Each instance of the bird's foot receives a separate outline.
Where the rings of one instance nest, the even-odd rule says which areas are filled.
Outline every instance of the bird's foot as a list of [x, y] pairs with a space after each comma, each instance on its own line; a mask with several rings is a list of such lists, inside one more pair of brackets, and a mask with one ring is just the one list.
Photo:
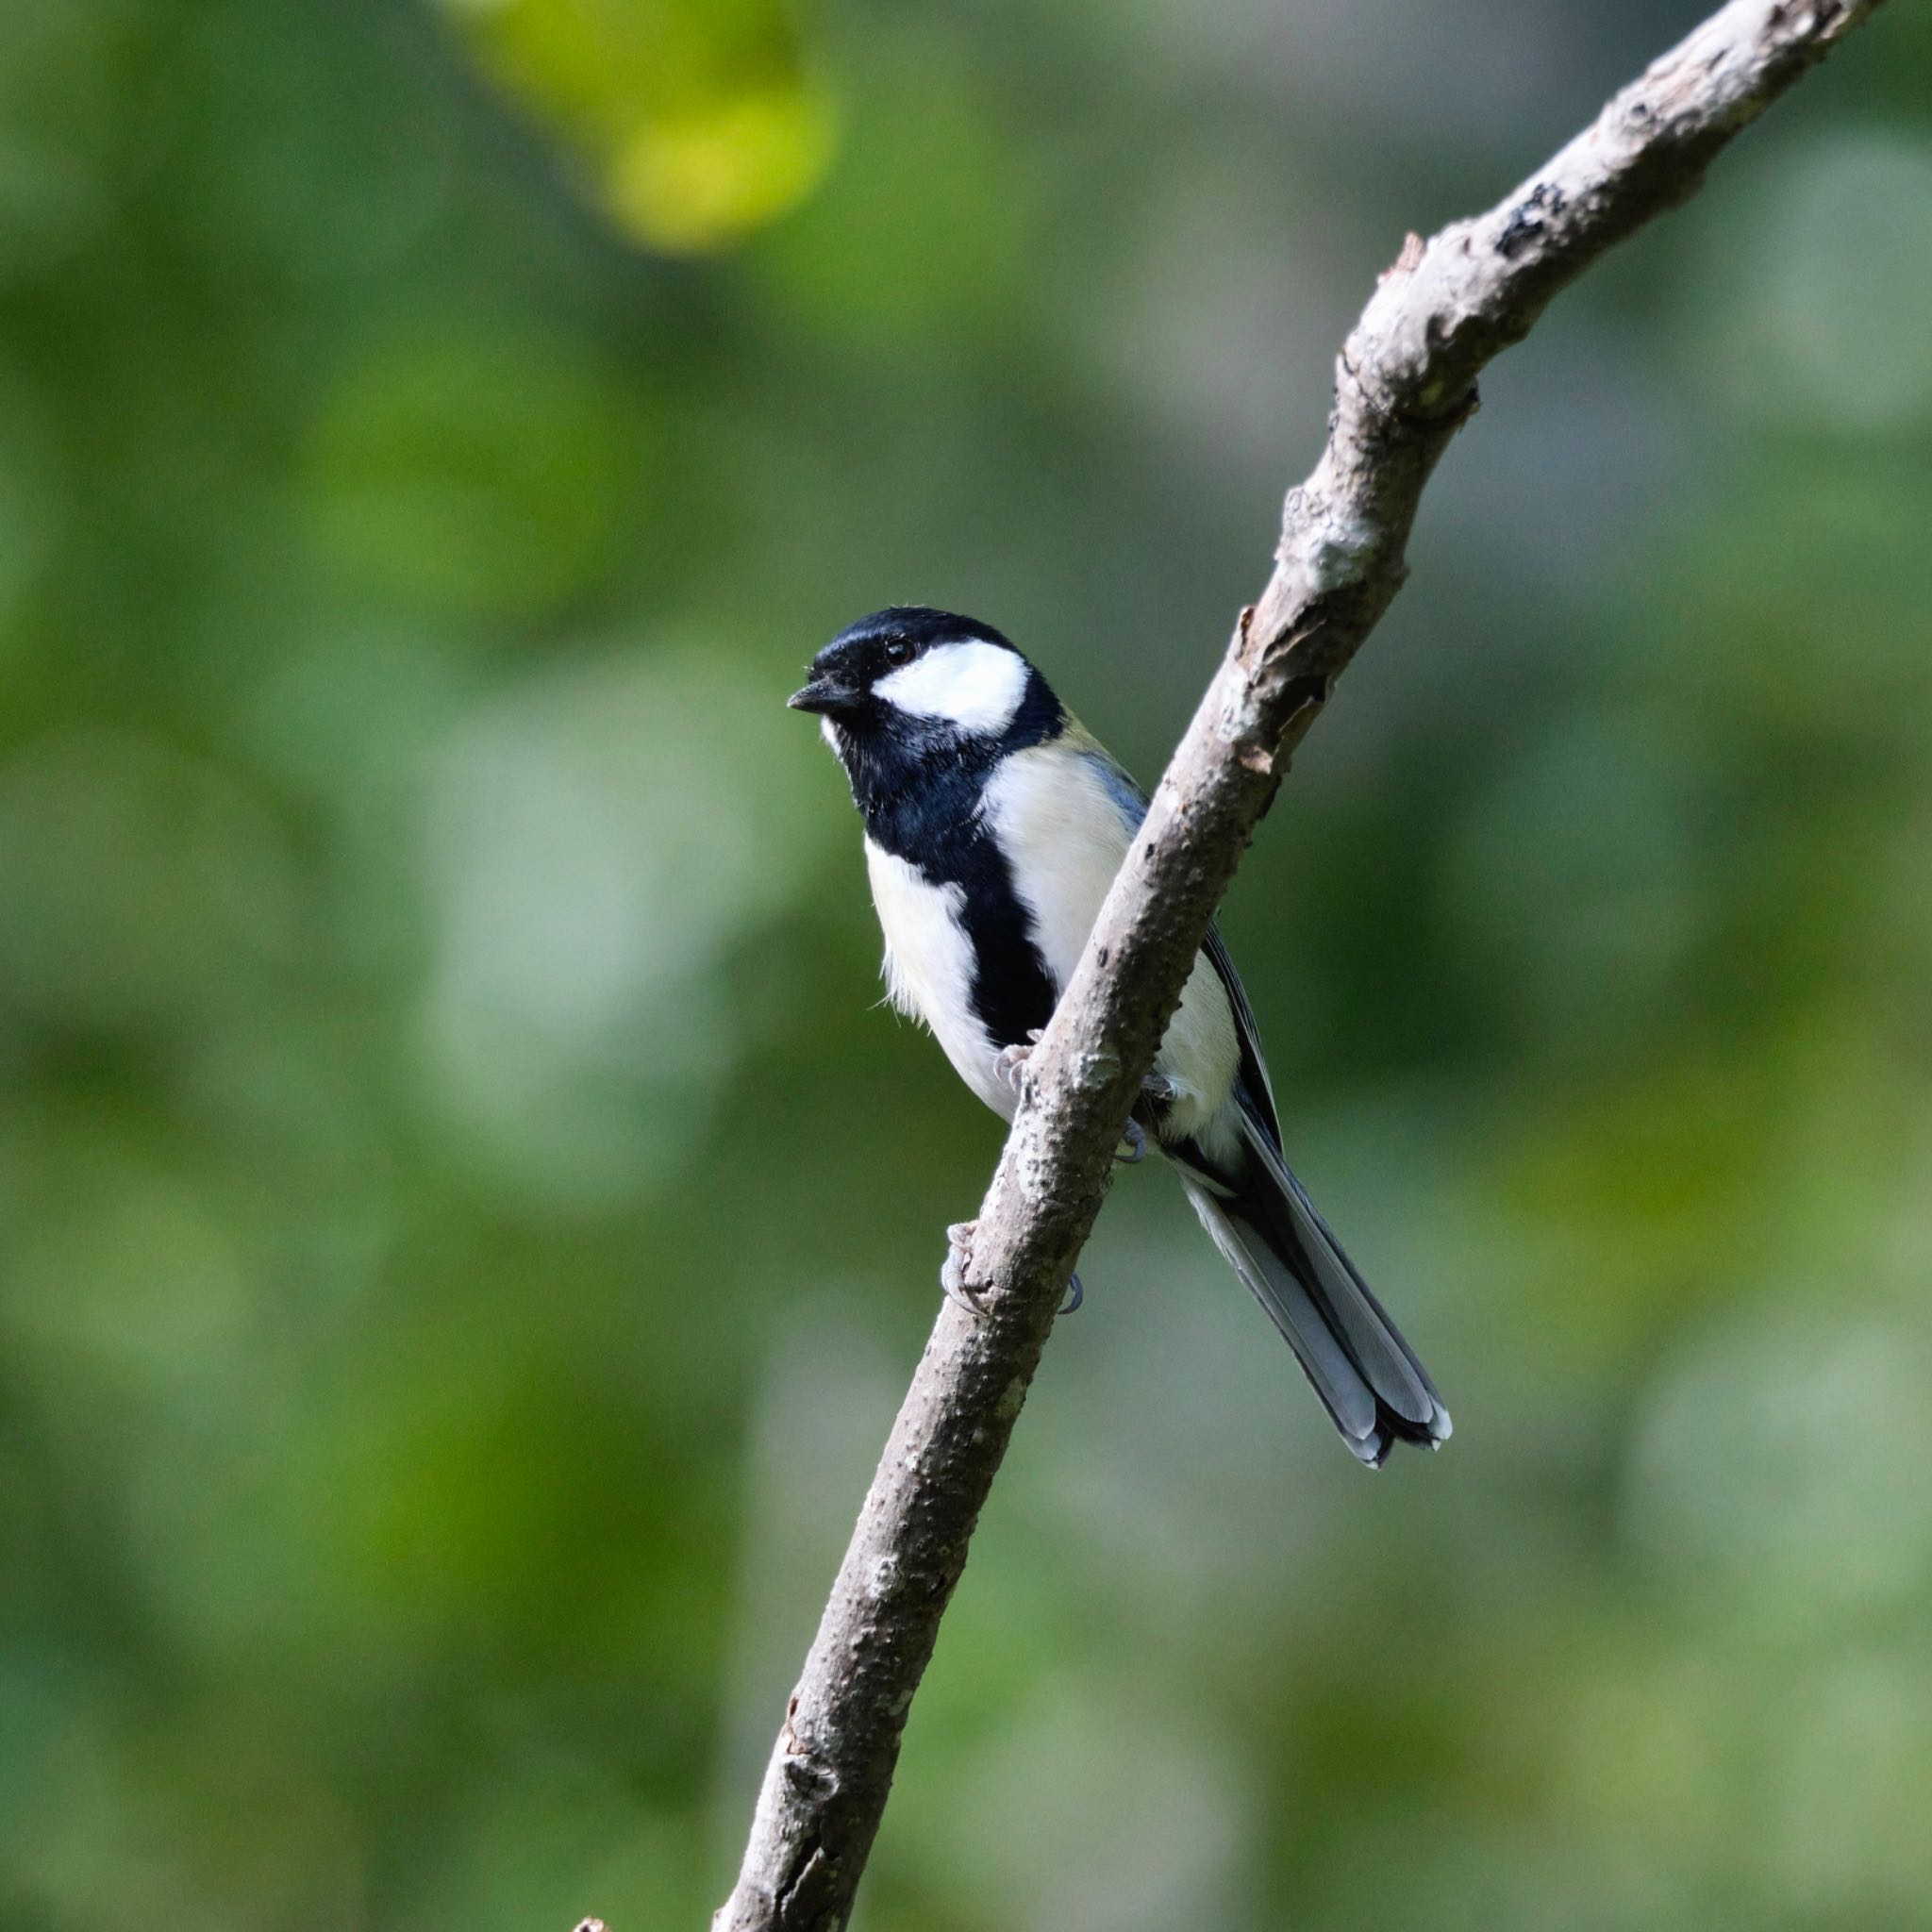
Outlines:
[[[950, 1224], [947, 1228], [948, 1254], [940, 1274], [941, 1286], [947, 1298], [976, 1319], [986, 1316], [986, 1307], [967, 1282], [966, 1275], [972, 1260], [972, 1246], [977, 1232], [976, 1221]], [[1085, 1292], [1078, 1274], [1071, 1274], [1066, 1294], [1057, 1315], [1072, 1314], [1082, 1306]]]
[[1042, 1036], [1043, 1029], [1037, 1028], [1029, 1030], [1026, 1042], [1010, 1044], [1002, 1049], [995, 1058], [994, 1069], [997, 1077], [1018, 1094], [1021, 1091], [1023, 1071], [1029, 1059], [1034, 1047]]
[[[1114, 1158], [1123, 1165], [1140, 1164], [1145, 1158], [1147, 1140], [1146, 1131], [1140, 1120], [1130, 1116], [1122, 1136], [1124, 1152], [1117, 1150]], [[1178, 1090], [1169, 1078], [1158, 1073], [1151, 1072], [1142, 1079], [1141, 1091], [1146, 1100], [1163, 1106], [1174, 1100]]]
[[966, 1274], [971, 1264], [971, 1246], [976, 1232], [976, 1222], [964, 1222], [947, 1226], [948, 1254], [940, 1273], [941, 1286], [947, 1298], [976, 1319], [986, 1313], [985, 1307], [967, 1284]]

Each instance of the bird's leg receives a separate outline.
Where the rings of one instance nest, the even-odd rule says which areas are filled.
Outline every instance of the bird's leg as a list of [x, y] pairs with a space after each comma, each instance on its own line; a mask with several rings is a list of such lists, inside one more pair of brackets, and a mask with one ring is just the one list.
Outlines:
[[940, 1274], [941, 1286], [947, 1298], [974, 1317], [982, 1317], [986, 1312], [984, 1305], [973, 1292], [966, 1283], [966, 1272], [971, 1262], [971, 1244], [976, 1233], [976, 1222], [964, 1222], [947, 1226], [948, 1254]]

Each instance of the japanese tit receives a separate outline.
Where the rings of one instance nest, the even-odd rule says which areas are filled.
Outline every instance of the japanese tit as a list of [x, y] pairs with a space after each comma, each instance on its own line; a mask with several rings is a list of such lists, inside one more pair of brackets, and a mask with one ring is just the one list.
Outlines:
[[[996, 629], [925, 607], [886, 608], [852, 625], [819, 652], [791, 707], [818, 715], [863, 818], [871, 888], [886, 941], [884, 974], [891, 1004], [929, 1027], [967, 1086], [1008, 1120], [1018, 1105], [1012, 1069], [1048, 1021], [1147, 808], [1144, 795], [1062, 705], [1039, 671]], [[1451, 1434], [1451, 1419], [1428, 1377], [1283, 1160], [1275, 1107], [1253, 1017], [1221, 937], [1210, 929], [1138, 1108], [1213, 1241], [1279, 1328], [1351, 1452], [1378, 1467], [1397, 1440], [1436, 1447]]]

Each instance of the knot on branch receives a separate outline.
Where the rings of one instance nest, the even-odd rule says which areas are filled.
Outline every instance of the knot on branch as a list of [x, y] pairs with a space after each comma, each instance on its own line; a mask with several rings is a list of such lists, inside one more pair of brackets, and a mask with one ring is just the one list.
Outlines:
[[788, 1781], [808, 1792], [828, 1794], [837, 1790], [839, 1780], [830, 1769], [808, 1755], [787, 1755], [784, 1765], [784, 1774]]
[[1070, 1082], [1079, 1091], [1090, 1094], [1103, 1092], [1119, 1080], [1123, 1070], [1123, 1058], [1114, 1042], [1109, 1039], [1094, 1049], [1074, 1057], [1069, 1072]]
[[802, 1790], [824, 1794], [836, 1791], [839, 1782], [835, 1770], [823, 1762], [798, 1734], [793, 1723], [801, 1703], [799, 1693], [795, 1690], [789, 1698], [780, 1738], [783, 1776]]
[[1528, 195], [1513, 205], [1493, 245], [1497, 254], [1509, 260], [1544, 239], [1553, 222], [1563, 214], [1569, 203], [1562, 190], [1554, 183], [1539, 182]]

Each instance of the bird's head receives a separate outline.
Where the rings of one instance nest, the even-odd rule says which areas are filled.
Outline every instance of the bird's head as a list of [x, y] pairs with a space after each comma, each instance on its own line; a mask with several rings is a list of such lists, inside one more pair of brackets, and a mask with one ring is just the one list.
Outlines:
[[810, 666], [811, 681], [790, 697], [791, 708], [819, 715], [827, 741], [850, 766], [856, 758], [892, 752], [912, 756], [955, 755], [975, 748], [1003, 748], [1048, 734], [1058, 720], [1058, 703], [1037, 671], [1003, 634], [973, 619], [923, 607], [893, 607], [872, 614], [844, 630], [819, 652]]

